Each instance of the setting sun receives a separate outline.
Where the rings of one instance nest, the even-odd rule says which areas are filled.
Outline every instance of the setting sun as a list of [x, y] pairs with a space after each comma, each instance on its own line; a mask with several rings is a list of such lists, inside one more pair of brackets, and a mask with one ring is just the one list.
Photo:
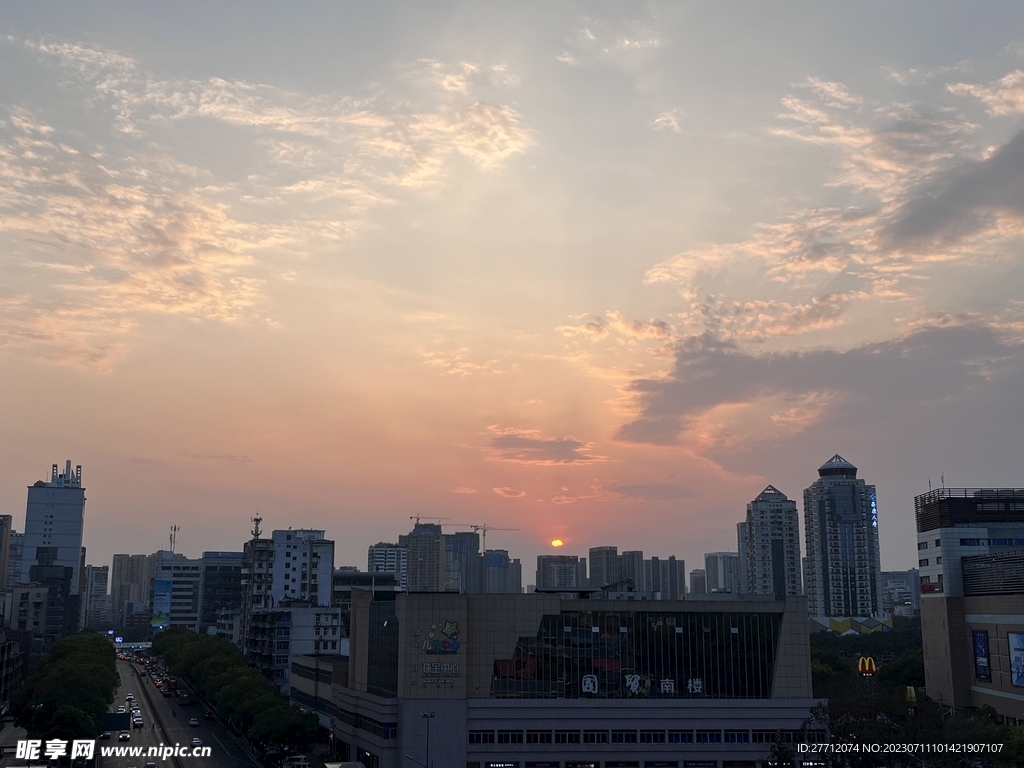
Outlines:
[[551, 542], [551, 546], [556, 548], [564, 546], [563, 545], [563, 541], [560, 539], [556, 539], [552, 541]]

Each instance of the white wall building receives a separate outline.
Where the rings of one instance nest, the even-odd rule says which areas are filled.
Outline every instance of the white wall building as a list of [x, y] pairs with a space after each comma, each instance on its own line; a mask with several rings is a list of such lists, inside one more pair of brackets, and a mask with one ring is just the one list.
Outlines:
[[737, 552], [715, 552], [705, 554], [706, 589], [708, 593], [739, 593], [739, 557]]
[[368, 548], [367, 572], [376, 572], [393, 573], [397, 575], [398, 584], [400, 591], [407, 591], [408, 585], [408, 549], [393, 543], [381, 542]]
[[738, 524], [738, 542], [740, 554], [740, 592], [758, 594], [772, 594], [778, 600], [802, 594], [800, 539], [799, 519], [796, 502], [769, 484], [755, 499], [747, 504], [745, 522]]
[[277, 605], [284, 599], [307, 600], [314, 604], [326, 606], [330, 605], [334, 564], [334, 541], [324, 539], [324, 530], [304, 529], [273, 530], [271, 539], [273, 550], [273, 560], [271, 568], [271, 592]]

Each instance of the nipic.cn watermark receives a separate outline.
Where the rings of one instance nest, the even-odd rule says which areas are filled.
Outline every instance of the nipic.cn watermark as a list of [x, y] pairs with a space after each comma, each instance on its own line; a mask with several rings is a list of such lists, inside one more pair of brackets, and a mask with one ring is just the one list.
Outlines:
[[[16, 751], [16, 759], [25, 761], [29, 764], [36, 761], [43, 762], [67, 756], [73, 760], [79, 758], [92, 761], [96, 755], [96, 740], [67, 740], [53, 739], [45, 742], [38, 740], [18, 740]], [[173, 745], [145, 746], [105, 746], [100, 748], [100, 755], [104, 757], [136, 757], [157, 758], [164, 760], [171, 758], [206, 758], [211, 756], [212, 751], [210, 746], [193, 746], [177, 743]]]

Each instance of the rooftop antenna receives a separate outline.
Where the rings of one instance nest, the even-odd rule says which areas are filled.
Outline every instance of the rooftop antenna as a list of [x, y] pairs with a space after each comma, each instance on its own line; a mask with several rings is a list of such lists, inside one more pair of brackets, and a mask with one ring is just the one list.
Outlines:
[[940, 476], [942, 487], [945, 488], [944, 474], [943, 472]]
[[260, 526], [262, 519], [259, 514], [257, 509], [257, 515], [250, 520], [254, 525], [252, 533], [254, 539], [258, 539], [261, 533]]
[[180, 526], [176, 525], [172, 525], [170, 529], [170, 535], [169, 539], [170, 543], [170, 550], [173, 556], [175, 551], [176, 543], [176, 533], [180, 530]]
[[932, 484], [930, 476], [929, 475], [928, 480], [929, 492], [933, 491], [932, 490]]

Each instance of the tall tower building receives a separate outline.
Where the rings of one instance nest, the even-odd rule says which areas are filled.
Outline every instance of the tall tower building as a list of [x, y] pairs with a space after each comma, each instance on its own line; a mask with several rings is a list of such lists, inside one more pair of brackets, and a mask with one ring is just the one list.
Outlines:
[[445, 590], [447, 573], [445, 540], [440, 525], [417, 522], [410, 534], [399, 536], [399, 546], [408, 549], [408, 592], [440, 592]]
[[602, 546], [589, 549], [590, 568], [589, 583], [593, 588], [600, 588], [617, 582], [622, 579], [621, 570], [621, 563], [617, 548], [613, 546]]
[[8, 583], [8, 572], [10, 565], [10, 559], [11, 537], [13, 530], [13, 516], [9, 515], [0, 515], [0, 591], [6, 590]]
[[739, 589], [739, 557], [737, 552], [716, 552], [705, 554], [706, 589], [708, 593], [737, 593]]
[[707, 592], [706, 573], [704, 569], [695, 569], [690, 572], [690, 594], [706, 594]]
[[270, 589], [276, 603], [286, 598], [309, 600], [313, 605], [330, 606], [333, 581], [334, 541], [325, 539], [325, 531], [310, 529], [273, 530], [271, 541], [273, 548]]
[[880, 613], [880, 563], [876, 488], [857, 478], [858, 468], [837, 454], [819, 468], [819, 479], [804, 491], [805, 541], [807, 555], [804, 564], [804, 588], [808, 598], [808, 609], [811, 616], [864, 617]]
[[380, 542], [369, 547], [368, 552], [367, 572], [382, 572], [395, 574], [397, 583], [401, 591], [406, 591], [408, 587], [408, 549], [393, 543]]
[[586, 559], [573, 555], [539, 555], [537, 559], [536, 588], [541, 590], [546, 589], [558, 589], [575, 590], [584, 587], [586, 583]]
[[144, 555], [114, 554], [110, 574], [110, 603], [111, 619], [118, 628], [123, 628], [126, 616], [125, 611], [126, 604], [136, 604], [149, 603], [152, 596], [153, 584], [156, 573], [156, 554]]
[[776, 601], [801, 594], [801, 570], [799, 521], [796, 503], [769, 484], [746, 508], [746, 520], [738, 525], [738, 539], [741, 577], [740, 592], [775, 595]]
[[106, 627], [110, 622], [109, 597], [107, 593], [110, 567], [105, 565], [103, 566], [87, 565], [85, 571], [85, 587], [83, 592], [82, 609], [85, 615], [85, 625], [97, 628]]
[[643, 591], [646, 589], [645, 570], [645, 562], [642, 551], [625, 551], [620, 554], [621, 574], [622, 580], [631, 580], [636, 591]]
[[10, 536], [10, 540], [8, 552], [8, 562], [6, 570], [6, 583], [7, 587], [12, 587], [21, 581], [21, 577], [23, 554], [24, 533], [19, 532], [12, 530]]
[[73, 474], [70, 460], [68, 460], [64, 472], [59, 474], [57, 464], [52, 464], [50, 481], [38, 481], [28, 488], [28, 495], [20, 581], [28, 582], [30, 568], [34, 565], [68, 567], [72, 569], [70, 588], [71, 595], [79, 595], [82, 587], [81, 566], [85, 503], [85, 490], [82, 486], [81, 465], [76, 466]]

